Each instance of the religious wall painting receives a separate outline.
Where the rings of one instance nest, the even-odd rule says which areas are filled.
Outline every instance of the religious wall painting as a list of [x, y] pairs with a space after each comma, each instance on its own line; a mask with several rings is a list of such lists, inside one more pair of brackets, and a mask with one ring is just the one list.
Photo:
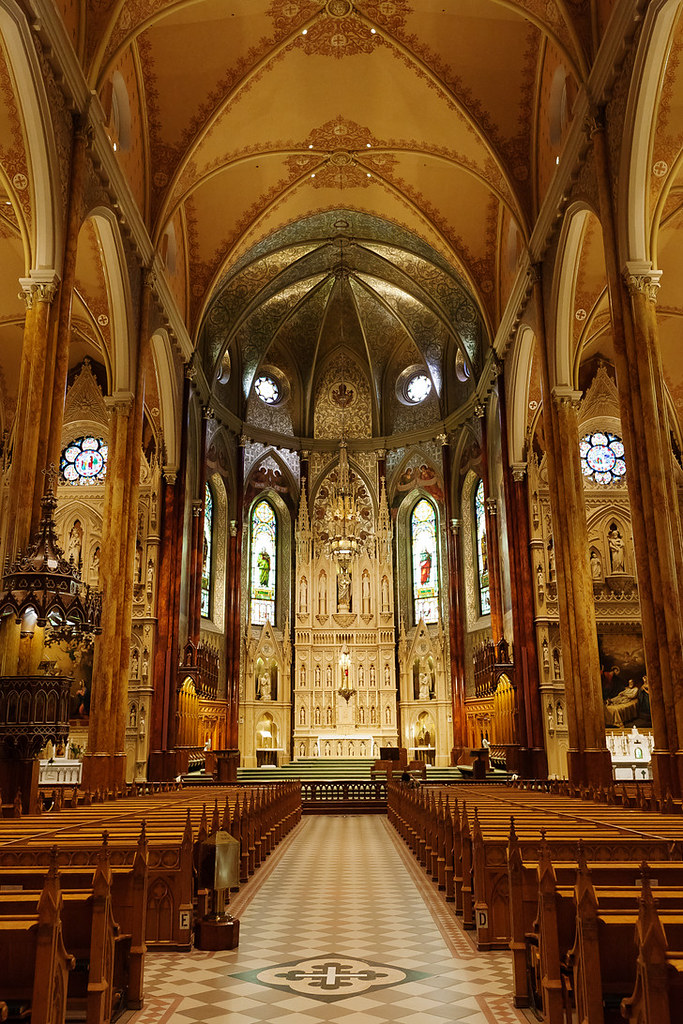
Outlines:
[[423, 498], [416, 503], [410, 518], [410, 533], [412, 561], [414, 624], [418, 624], [421, 619], [427, 624], [439, 622], [439, 576], [437, 534], [437, 519], [435, 507], [427, 499]]
[[254, 499], [258, 493], [269, 489], [282, 495], [289, 494], [291, 489], [286, 476], [272, 458], [266, 460], [258, 466], [252, 474], [247, 485], [246, 499], [247, 503]]
[[490, 614], [490, 594], [488, 544], [487, 538], [483, 480], [480, 480], [475, 492], [474, 501], [474, 516], [478, 579], [480, 615]]
[[618, 633], [602, 633], [598, 635], [602, 695], [605, 717], [606, 728], [651, 728], [652, 724], [650, 708], [649, 687], [646, 674], [642, 633], [639, 627], [630, 627]]
[[255, 504], [252, 510], [250, 522], [251, 532], [251, 564], [250, 581], [251, 585], [250, 620], [252, 624], [263, 624], [267, 621], [275, 623], [275, 598], [277, 559], [277, 521], [273, 507], [265, 498]]
[[405, 494], [416, 488], [423, 490], [438, 502], [444, 502], [444, 495], [440, 480], [433, 468], [425, 462], [417, 466], [408, 466], [400, 473], [396, 485], [393, 503], [394, 508], [399, 505]]
[[201, 616], [205, 618], [211, 617], [211, 585], [212, 563], [213, 531], [213, 498], [210, 486], [207, 482], [205, 489], [203, 528], [202, 568], [201, 583]]

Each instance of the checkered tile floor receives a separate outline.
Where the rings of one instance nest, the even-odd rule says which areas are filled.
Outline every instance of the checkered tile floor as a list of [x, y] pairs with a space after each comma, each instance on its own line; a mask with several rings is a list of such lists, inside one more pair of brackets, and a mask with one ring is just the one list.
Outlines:
[[148, 954], [145, 1008], [130, 1016], [126, 1024], [195, 1024], [227, 1018], [231, 1024], [277, 1021], [281, 1024], [337, 1024], [443, 1024], [519, 1024], [528, 1020], [512, 1007], [510, 961], [508, 953], [477, 953], [454, 916], [382, 816], [315, 816], [306, 818], [235, 898], [230, 910], [242, 921], [239, 949], [223, 953]]

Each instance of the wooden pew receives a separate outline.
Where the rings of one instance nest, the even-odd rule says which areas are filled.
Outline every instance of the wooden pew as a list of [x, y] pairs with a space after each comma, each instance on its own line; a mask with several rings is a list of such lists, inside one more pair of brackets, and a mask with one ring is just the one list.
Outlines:
[[69, 974], [75, 965], [74, 957], [66, 951], [62, 937], [61, 904], [58, 876], [52, 874], [46, 881], [39, 899], [35, 914], [0, 916], [0, 1005], [4, 1006], [2, 1019], [13, 1019], [30, 1011], [31, 1024], [64, 1024]]
[[[666, 934], [659, 916], [648, 877], [644, 874], [636, 930], [637, 951], [636, 978], [632, 994], [621, 1001], [621, 1017], [633, 1024], [675, 1024], [680, 1020], [683, 1003], [683, 946], [681, 942], [681, 924], [675, 926], [676, 937], [671, 926]], [[672, 947], [672, 938], [676, 943], [676, 947]]]
[[[106, 839], [101, 850], [101, 857], [108, 867], [113, 915], [123, 934], [130, 935], [130, 950], [127, 965], [126, 1006], [131, 1009], [141, 1008], [143, 1004], [144, 988], [144, 967], [146, 951], [145, 939], [147, 896], [147, 841], [143, 824], [132, 869], [111, 867]], [[56, 845], [51, 852], [51, 867], [47, 869], [41, 866], [31, 867], [0, 868], [0, 899], [8, 887], [19, 888], [25, 892], [40, 890], [52, 871], [59, 866], [59, 853]], [[92, 889], [94, 882], [93, 872], [76, 867], [64, 867], [59, 872], [60, 885], [62, 892]]]

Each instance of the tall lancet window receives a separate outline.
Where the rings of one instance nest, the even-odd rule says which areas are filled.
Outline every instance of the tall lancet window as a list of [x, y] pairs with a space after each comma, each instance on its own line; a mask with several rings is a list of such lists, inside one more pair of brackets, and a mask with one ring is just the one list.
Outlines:
[[475, 535], [477, 558], [480, 615], [490, 614], [489, 562], [488, 553], [483, 480], [480, 480], [475, 493], [474, 503]]
[[412, 512], [410, 522], [411, 538], [414, 609], [415, 625], [422, 619], [426, 624], [438, 622], [439, 576], [438, 571], [437, 522], [435, 507], [426, 499], [419, 499]]
[[212, 550], [213, 524], [213, 500], [211, 491], [207, 482], [205, 489], [205, 499], [203, 533], [203, 547], [201, 589], [201, 617], [209, 618], [211, 611]]
[[267, 621], [275, 625], [275, 604], [277, 541], [277, 522], [273, 508], [265, 498], [254, 504], [251, 516], [251, 601], [250, 620], [252, 624], [263, 624]]

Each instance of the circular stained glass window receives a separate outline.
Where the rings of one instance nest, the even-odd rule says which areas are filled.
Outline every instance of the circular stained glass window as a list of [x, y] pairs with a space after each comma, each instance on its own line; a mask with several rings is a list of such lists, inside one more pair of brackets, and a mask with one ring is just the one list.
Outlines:
[[64, 482], [77, 485], [102, 483], [105, 477], [107, 462], [108, 446], [103, 439], [87, 436], [75, 440], [63, 450], [60, 462], [61, 475]]
[[262, 375], [256, 379], [254, 386], [254, 390], [258, 397], [265, 403], [271, 405], [275, 404], [280, 400], [281, 394], [280, 388], [276, 380], [271, 375]]
[[431, 382], [427, 376], [423, 374], [414, 374], [408, 381], [405, 387], [405, 393], [408, 400], [413, 404], [418, 404], [424, 401], [430, 393], [432, 388]]
[[583, 475], [601, 484], [608, 484], [620, 479], [625, 475], [626, 467], [624, 456], [624, 446], [620, 437], [611, 433], [598, 431], [594, 433], [586, 435], [581, 439], [579, 447]]

